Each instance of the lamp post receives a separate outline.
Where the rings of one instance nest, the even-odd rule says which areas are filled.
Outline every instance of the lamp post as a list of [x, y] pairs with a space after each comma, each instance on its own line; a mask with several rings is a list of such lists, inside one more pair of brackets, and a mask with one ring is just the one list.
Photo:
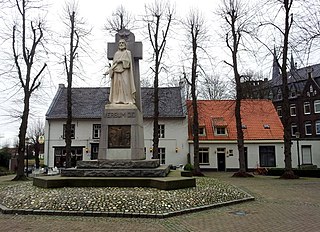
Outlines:
[[299, 147], [299, 143], [300, 133], [298, 132], [296, 132], [295, 135], [297, 142], [297, 148], [298, 162], [298, 169], [300, 169], [300, 154], [299, 149], [300, 151]]

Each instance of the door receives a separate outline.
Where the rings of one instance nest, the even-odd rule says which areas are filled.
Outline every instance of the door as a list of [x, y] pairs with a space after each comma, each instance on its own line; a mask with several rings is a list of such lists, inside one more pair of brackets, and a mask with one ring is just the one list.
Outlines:
[[226, 159], [225, 148], [217, 148], [217, 159], [218, 167], [218, 171], [226, 171]]

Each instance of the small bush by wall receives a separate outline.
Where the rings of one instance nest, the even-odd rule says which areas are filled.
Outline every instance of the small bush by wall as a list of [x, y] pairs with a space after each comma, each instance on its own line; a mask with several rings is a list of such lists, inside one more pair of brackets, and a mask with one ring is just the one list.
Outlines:
[[[300, 177], [315, 177], [320, 178], [320, 169], [316, 168], [318, 169], [293, 169], [294, 173]], [[270, 168], [272, 169], [268, 169], [268, 171], [267, 175], [272, 176], [280, 176], [284, 173], [284, 169], [280, 168]]]

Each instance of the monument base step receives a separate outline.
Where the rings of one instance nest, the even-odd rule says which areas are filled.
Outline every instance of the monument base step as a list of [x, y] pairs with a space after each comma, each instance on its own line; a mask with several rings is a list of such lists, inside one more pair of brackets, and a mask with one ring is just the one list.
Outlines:
[[165, 177], [170, 171], [170, 166], [166, 165], [162, 165], [156, 168], [137, 168], [123, 169], [115, 168], [117, 169], [109, 168], [98, 168], [94, 169], [84, 168], [75, 168], [61, 169], [61, 176], [64, 177]]
[[185, 188], [196, 187], [196, 179], [192, 177], [164, 177], [159, 178], [145, 177], [72, 177], [50, 176], [41, 176], [33, 178], [33, 185], [38, 187], [45, 188], [50, 188], [73, 187], [150, 187], [159, 189], [164, 190], [169, 190], [180, 189]]

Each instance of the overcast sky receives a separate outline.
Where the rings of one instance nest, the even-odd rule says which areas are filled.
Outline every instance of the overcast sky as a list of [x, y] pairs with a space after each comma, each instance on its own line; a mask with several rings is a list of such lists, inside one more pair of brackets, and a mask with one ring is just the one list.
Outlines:
[[[112, 14], [118, 6], [122, 5], [133, 15], [138, 19], [145, 13], [144, 4], [155, 2], [152, 0], [79, 0], [79, 15], [84, 18], [88, 27], [92, 27], [92, 31], [90, 39], [90, 43], [92, 51], [87, 52], [91, 54], [91, 58], [83, 59], [83, 72], [81, 78], [75, 79], [73, 86], [82, 87], [91, 86], [89, 87], [106, 86], [106, 79], [102, 79], [108, 62], [106, 55], [107, 42], [114, 42], [114, 37], [110, 36], [103, 28], [107, 20]], [[224, 42], [219, 42], [216, 35], [216, 31], [220, 28], [214, 14], [220, 4], [221, 0], [172, 0], [171, 3], [175, 5], [177, 18], [186, 16], [189, 10], [193, 8], [197, 8], [202, 12], [213, 39], [210, 43], [211, 47], [211, 54], [214, 58], [214, 62], [212, 66], [212, 72], [223, 72], [228, 73], [228, 69], [221, 66], [222, 62], [227, 56]], [[63, 66], [54, 58], [48, 59], [48, 83], [44, 84], [35, 104], [31, 110], [32, 117], [30, 118], [29, 122], [38, 118], [44, 120], [46, 112], [57, 90], [59, 83], [66, 83], [66, 78], [63, 72]], [[15, 137], [17, 139], [20, 121], [14, 120], [7, 117], [4, 109], [9, 107], [14, 108], [15, 106], [13, 102], [8, 101], [8, 92], [4, 93], [0, 91], [0, 146], [8, 143], [13, 145]], [[48, 12], [46, 19], [48, 28], [53, 32], [52, 37], [59, 36], [65, 28], [61, 20], [66, 0], [47, 0], [43, 2], [49, 3]], [[242, 63], [242, 65], [263, 72], [268, 77], [270, 77], [272, 61], [272, 56], [269, 54], [257, 64], [251, 60], [247, 63]], [[170, 56], [166, 56], [166, 60], [173, 64], [181, 63], [181, 45], [173, 44], [169, 44]], [[144, 59], [148, 57], [148, 41], [144, 40], [147, 34], [140, 31], [135, 32], [136, 41], [143, 41], [144, 51]], [[175, 30], [171, 36], [183, 43], [184, 38], [180, 31]], [[143, 70], [150, 70], [148, 65], [143, 61], [140, 66], [141, 70], [141, 75], [146, 75]], [[174, 73], [169, 73], [173, 76], [180, 74]], [[6, 19], [11, 16], [5, 15]]]
[[[146, 3], [152, 3], [154, 0], [117, 0], [113, 1], [105, 0], [79, 0], [79, 15], [84, 18], [88, 27], [92, 27], [92, 31], [90, 39], [90, 43], [93, 49], [91, 58], [87, 59], [83, 62], [85, 73], [83, 79], [75, 81], [74, 86], [78, 86], [82, 87], [89, 86], [103, 86], [106, 84], [101, 73], [104, 73], [108, 61], [105, 56], [106, 52], [107, 42], [113, 42], [114, 38], [110, 36], [107, 32], [103, 30], [107, 17], [109, 19], [118, 6], [122, 5], [133, 15], [137, 18], [145, 13], [144, 7]], [[66, 83], [64, 75], [58, 65], [50, 60], [48, 64], [51, 64], [49, 68], [50, 74], [50, 84], [45, 86], [45, 93], [41, 93], [40, 99], [35, 111], [29, 122], [38, 118], [43, 119], [48, 108], [57, 90], [59, 83]], [[4, 102], [7, 96], [2, 95], [0, 98], [2, 104], [0, 116], [0, 146], [8, 143], [13, 144], [18, 135], [18, 130], [21, 122], [7, 117], [7, 113], [2, 110], [7, 107], [15, 107], [10, 103], [11, 105], [6, 106]], [[213, 0], [179, 0], [170, 2], [175, 5], [178, 17], [186, 14], [192, 8], [198, 8], [202, 11], [204, 15], [210, 17], [219, 1]], [[47, 0], [44, 2], [49, 3], [48, 10], [48, 15], [46, 16], [47, 26], [56, 33], [58, 33], [65, 29], [61, 21], [63, 14], [63, 10], [66, 0]], [[137, 33], [134, 32], [136, 37], [136, 41], [142, 41], [144, 36], [141, 32]], [[144, 51], [144, 57], [146, 57], [146, 51]], [[144, 43], [144, 49], [146, 48]]]

